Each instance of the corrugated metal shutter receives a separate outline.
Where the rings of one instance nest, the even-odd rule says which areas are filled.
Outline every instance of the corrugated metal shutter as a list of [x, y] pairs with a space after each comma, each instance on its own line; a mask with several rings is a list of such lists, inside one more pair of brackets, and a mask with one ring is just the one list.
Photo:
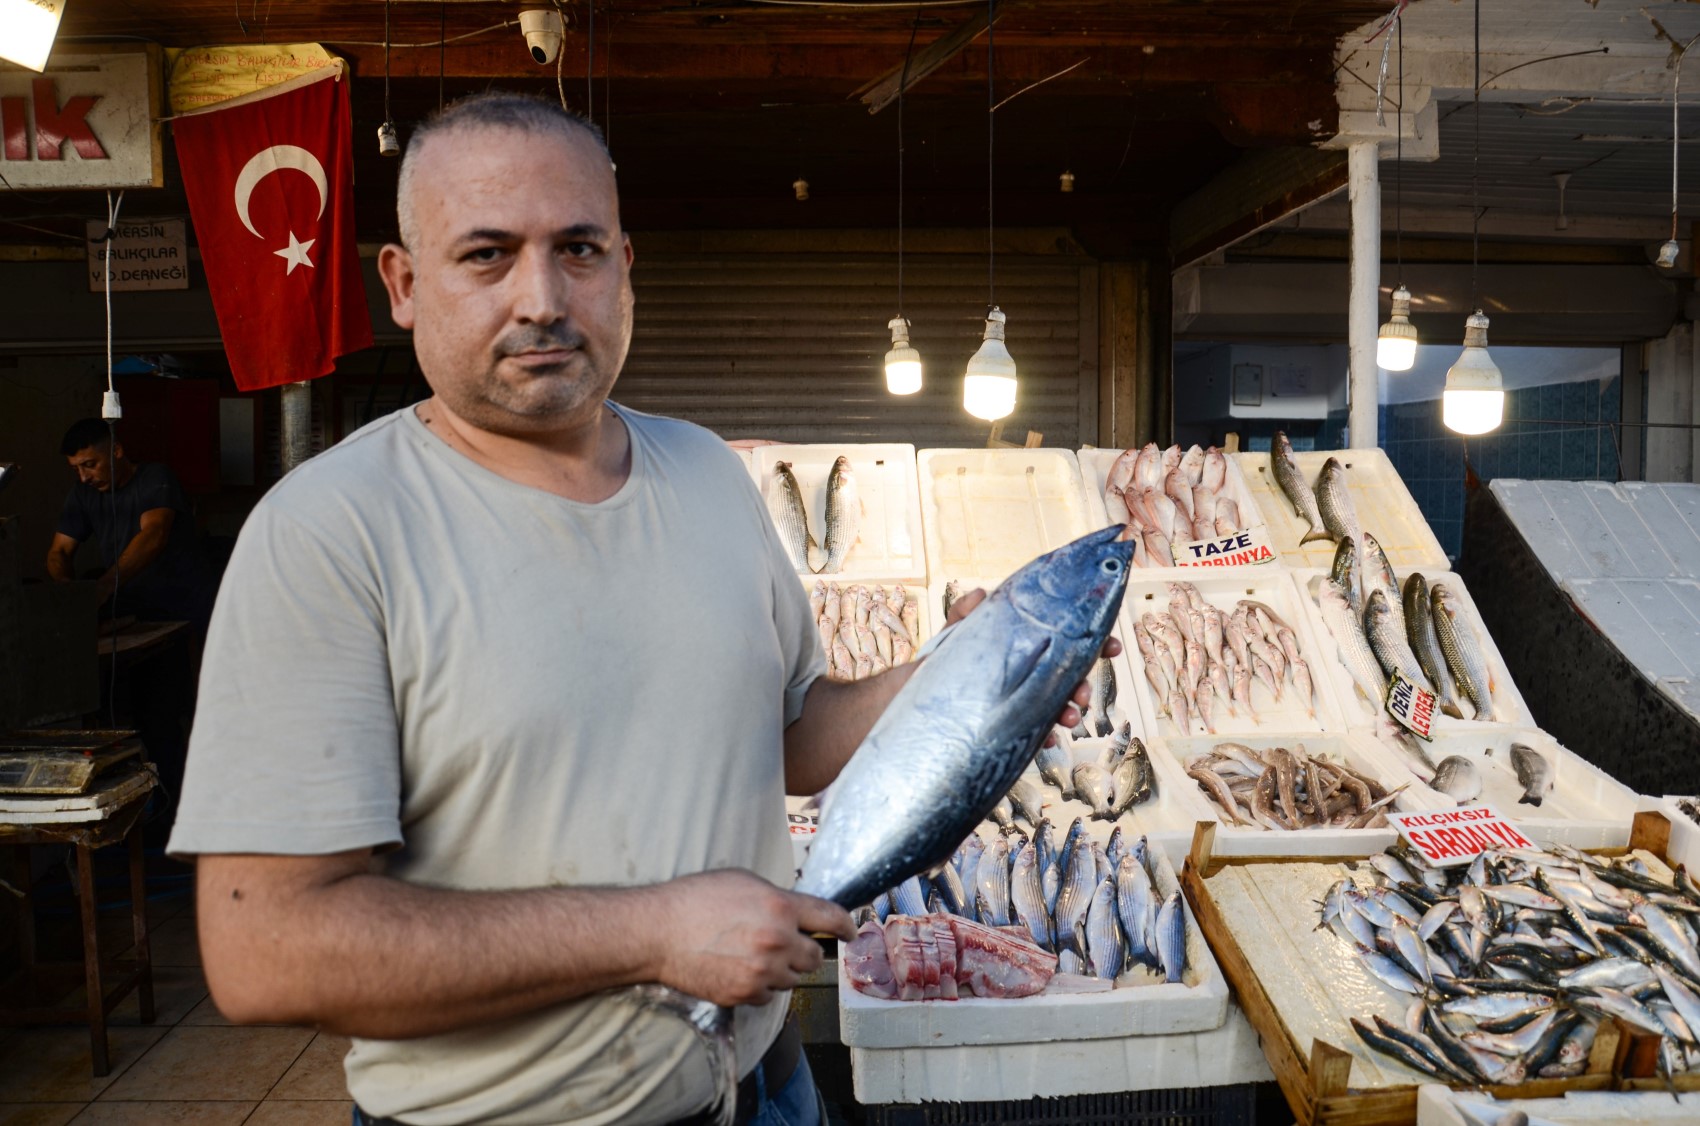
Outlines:
[[[966, 414], [961, 405], [961, 373], [984, 331], [986, 260], [969, 256], [911, 258], [905, 262], [905, 304], [914, 343], [924, 359], [924, 388], [914, 397], [892, 396], [884, 388], [882, 360], [891, 343], [886, 324], [897, 311], [893, 257], [819, 254], [700, 256], [641, 254], [632, 270], [637, 307], [633, 346], [613, 397], [624, 405], [697, 422], [728, 438], [757, 437], [788, 441], [906, 441], [920, 447], [984, 446], [990, 426]], [[1005, 438], [1020, 441], [1028, 429], [1042, 431], [1045, 445], [1072, 448], [1096, 431], [1096, 266], [1089, 259], [1059, 256], [998, 259], [997, 300], [1009, 317], [1007, 344], [1018, 365], [1020, 388], [1016, 412], [1005, 423]]]

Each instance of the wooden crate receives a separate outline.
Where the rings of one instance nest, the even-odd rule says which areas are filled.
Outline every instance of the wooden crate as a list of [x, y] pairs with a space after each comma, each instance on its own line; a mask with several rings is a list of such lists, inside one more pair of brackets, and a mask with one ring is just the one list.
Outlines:
[[[1211, 855], [1216, 825], [1201, 822], [1195, 831], [1192, 850], [1183, 868], [1180, 885], [1243, 1011], [1259, 1035], [1263, 1050], [1299, 1126], [1415, 1126], [1417, 1101], [1416, 1084], [1356, 1091], [1350, 1086], [1353, 1055], [1319, 1038], [1301, 1046], [1283, 1019], [1209, 891], [1207, 879], [1229, 865], [1292, 863], [1291, 860], [1239, 857], [1224, 860]], [[1583, 1075], [1571, 1079], [1535, 1080], [1513, 1087], [1491, 1086], [1484, 1088], [1500, 1098], [1556, 1097], [1572, 1090], [1613, 1090], [1620, 1035], [1614, 1023], [1602, 1023]], [[1308, 857], [1304, 860], [1362, 860], [1362, 856], [1326, 858]], [[1350, 1028], [1341, 1028], [1343, 1036], [1352, 1036]]]

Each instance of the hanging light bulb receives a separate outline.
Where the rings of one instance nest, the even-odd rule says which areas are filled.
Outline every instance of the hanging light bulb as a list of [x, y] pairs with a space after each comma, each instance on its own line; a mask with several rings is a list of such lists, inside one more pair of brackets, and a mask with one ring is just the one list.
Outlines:
[[1004, 342], [1006, 317], [995, 305], [988, 314], [982, 345], [969, 360], [964, 377], [964, 407], [970, 414], [988, 421], [995, 421], [1009, 415], [1014, 409], [1017, 391], [1016, 365]]
[[1377, 348], [1377, 365], [1385, 370], [1400, 372], [1409, 370], [1414, 364], [1418, 341], [1417, 331], [1409, 320], [1411, 292], [1402, 284], [1393, 291], [1390, 320], [1380, 327]]
[[1473, 435], [1486, 433], [1497, 428], [1503, 420], [1504, 394], [1502, 376], [1487, 350], [1487, 331], [1490, 321], [1479, 309], [1467, 319], [1463, 351], [1459, 359], [1447, 372], [1443, 396], [1443, 422], [1448, 429], [1461, 434]]
[[892, 334], [892, 347], [885, 357], [885, 375], [888, 391], [893, 394], [906, 395], [918, 392], [922, 386], [922, 365], [919, 353], [909, 342], [908, 333], [910, 322], [901, 315], [892, 319], [889, 324]]

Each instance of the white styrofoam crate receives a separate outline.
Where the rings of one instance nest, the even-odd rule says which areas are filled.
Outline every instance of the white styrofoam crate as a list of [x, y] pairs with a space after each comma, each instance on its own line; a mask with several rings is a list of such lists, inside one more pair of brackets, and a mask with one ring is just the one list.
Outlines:
[[[1420, 570], [1431, 591], [1440, 582], [1462, 606], [1461, 623], [1473, 631], [1480, 644], [1482, 655], [1493, 677], [1493, 696], [1496, 719], [1493, 723], [1457, 719], [1436, 710], [1433, 727], [1434, 734], [1467, 733], [1486, 733], [1503, 726], [1535, 728], [1535, 721], [1463, 581], [1458, 575], [1437, 570]], [[1322, 659], [1313, 664], [1313, 673], [1320, 664], [1334, 686], [1339, 705], [1350, 727], [1372, 726], [1384, 705], [1367, 701], [1356, 686], [1339, 655], [1339, 648], [1324, 620], [1317, 600], [1326, 571], [1298, 571], [1292, 575], [1304, 597], [1304, 614], [1319, 642]], [[1401, 587], [1410, 572], [1396, 570]], [[1471, 706], [1467, 700], [1460, 700], [1461, 709], [1469, 713]]]
[[1700, 825], [1677, 805], [1679, 799], [1700, 802], [1700, 798], [1686, 798], [1680, 795], [1669, 795], [1656, 799], [1644, 799], [1643, 804], [1662, 813], [1671, 824], [1671, 832], [1667, 855], [1671, 861], [1685, 865], [1690, 872], [1700, 869]]
[[[1398, 573], [1413, 569], [1448, 570], [1448, 558], [1385, 452], [1379, 449], [1296, 452], [1296, 462], [1306, 482], [1313, 488], [1328, 457], [1336, 457], [1345, 466], [1348, 490], [1362, 529], [1375, 537]], [[1229, 454], [1240, 470], [1270, 529], [1278, 555], [1290, 567], [1326, 568], [1332, 563], [1336, 545], [1324, 539], [1300, 546], [1299, 541], [1309, 527], [1274, 479], [1269, 452]]]
[[1090, 522], [1080, 484], [1078, 462], [1073, 450], [1037, 449], [925, 449], [918, 454], [920, 506], [925, 541], [927, 574], [934, 581], [965, 575], [1001, 579], [1040, 555], [1068, 543], [1103, 525]]
[[1126, 1091], [1225, 1086], [1274, 1080], [1255, 1032], [1239, 1008], [1231, 1003], [1222, 1026], [1203, 1032], [1089, 1040], [895, 1049], [850, 1048], [855, 1099], [866, 1105], [897, 1103], [1010, 1101]]
[[[895, 1049], [974, 1045], [1018, 1045], [1038, 1042], [1077, 1041], [1203, 1032], [1220, 1027], [1228, 1014], [1228, 987], [1183, 895], [1181, 900], [1186, 919], [1187, 982], [1128, 986], [1101, 993], [995, 999], [966, 996], [957, 1001], [897, 1001], [878, 999], [856, 991], [841, 972], [839, 998], [842, 1042], [853, 1048]], [[1176, 873], [1161, 849], [1151, 849], [1155, 888], [1165, 899], [1179, 889]], [[1109, 838], [1108, 822], [1085, 822], [1088, 836], [1101, 843]], [[1059, 845], [1068, 822], [1053, 827]]]
[[[824, 550], [826, 485], [833, 464], [840, 455], [848, 457], [863, 505], [858, 542], [847, 554], [842, 571], [828, 577], [843, 581], [867, 580], [924, 582], [926, 575], [914, 447], [908, 444], [844, 444], [759, 445], [752, 452], [751, 471], [771, 511], [777, 480], [775, 464], [779, 461], [789, 462], [802, 492], [809, 528]], [[805, 563], [797, 567], [799, 575], [810, 575]]]
[[1197, 821], [1217, 821], [1213, 854], [1224, 857], [1245, 856], [1297, 857], [1369, 855], [1393, 845], [1398, 835], [1392, 827], [1354, 830], [1328, 828], [1282, 831], [1231, 825], [1219, 812], [1216, 803], [1204, 795], [1199, 784], [1184, 772], [1187, 759], [1208, 752], [1219, 742], [1233, 741], [1258, 750], [1303, 744], [1308, 754], [1346, 763], [1390, 790], [1403, 785], [1405, 789], [1390, 809], [1436, 809], [1450, 803], [1434, 793], [1370, 739], [1357, 734], [1310, 733], [1162, 739], [1149, 749], [1163, 763], [1160, 776], [1179, 777], [1172, 787], [1173, 799], [1143, 815], [1141, 823], [1149, 826], [1160, 817], [1168, 819], [1159, 828], [1167, 845], [1176, 833], [1183, 833], [1189, 842]]
[[914, 639], [917, 650], [935, 633], [935, 622], [943, 621], [938, 601], [930, 597], [928, 589], [923, 582], [885, 581], [873, 579], [845, 579], [838, 576], [801, 574], [799, 578], [806, 593], [812, 593], [817, 582], [824, 582], [829, 586], [835, 582], [842, 588], [856, 585], [865, 586], [871, 591], [889, 591], [897, 586], [902, 586], [906, 594], [914, 596], [917, 605], [919, 637]]
[[[1112, 522], [1108, 512], [1105, 490], [1109, 471], [1122, 451], [1087, 447], [1077, 453], [1089, 516], [1093, 527], [1102, 527]], [[1233, 499], [1238, 507], [1243, 530], [1264, 524], [1265, 520], [1238, 465], [1232, 456], [1227, 456], [1225, 482], [1222, 495]], [[1175, 572], [1196, 575], [1196, 568], [1174, 568], [1146, 567], [1145, 571]], [[1178, 538], [1190, 539], [1190, 535]]]
[[[1492, 803], [1539, 844], [1591, 849], [1627, 847], [1633, 818], [1641, 800], [1640, 796], [1539, 729], [1478, 725], [1476, 731], [1440, 733], [1422, 748], [1434, 764], [1456, 754], [1475, 763], [1484, 785], [1478, 801]], [[1510, 758], [1510, 746], [1518, 742], [1544, 756], [1554, 771], [1554, 787], [1539, 807], [1520, 802], [1524, 792]], [[1456, 804], [1447, 795], [1435, 793], [1440, 809]]]
[[[1228, 615], [1242, 599], [1263, 602], [1293, 629], [1312, 678], [1314, 716], [1307, 711], [1290, 679], [1284, 683], [1282, 700], [1277, 704], [1270, 690], [1254, 677], [1250, 693], [1258, 719], [1232, 714], [1218, 695], [1212, 714], [1217, 736], [1278, 732], [1346, 731], [1348, 726], [1342, 714], [1332, 679], [1318, 668], [1328, 651], [1320, 646], [1310, 616], [1302, 612], [1298, 590], [1289, 574], [1281, 567], [1262, 567], [1225, 572], [1215, 569], [1132, 573], [1122, 608], [1123, 638], [1130, 641], [1143, 613], [1168, 611], [1171, 582], [1192, 583], [1206, 602]], [[1191, 730], [1183, 732], [1167, 713], [1145, 675], [1143, 657], [1134, 643], [1127, 654], [1142, 706], [1158, 736], [1206, 735], [1201, 719], [1191, 716]]]
[[1522, 1112], [1530, 1123], [1550, 1123], [1556, 1126], [1596, 1126], [1603, 1123], [1688, 1125], [1700, 1120], [1700, 1092], [1673, 1093], [1666, 1091], [1591, 1092], [1573, 1091], [1562, 1096], [1533, 1099], [1497, 1099], [1485, 1091], [1457, 1091], [1432, 1081], [1417, 1088], [1416, 1126], [1473, 1126], [1483, 1119], [1481, 1110], [1466, 1118], [1459, 1108], [1491, 1107], [1494, 1115], [1489, 1121], [1517, 1122], [1513, 1112]]

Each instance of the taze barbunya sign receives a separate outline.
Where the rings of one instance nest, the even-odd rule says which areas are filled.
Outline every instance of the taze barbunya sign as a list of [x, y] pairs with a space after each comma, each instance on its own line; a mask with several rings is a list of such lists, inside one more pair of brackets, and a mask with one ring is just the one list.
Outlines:
[[162, 186], [164, 181], [158, 120], [161, 111], [159, 49], [113, 51], [95, 48], [55, 52], [45, 73], [11, 70], [0, 71], [0, 173], [12, 189], [93, 189]]
[[1431, 866], [1445, 867], [1469, 864], [1481, 853], [1492, 850], [1527, 849], [1537, 847], [1516, 826], [1492, 805], [1485, 803], [1446, 810], [1387, 812], [1388, 820]]
[[1195, 541], [1177, 541], [1170, 545], [1175, 565], [1183, 567], [1232, 566], [1256, 565], [1275, 562], [1276, 557], [1266, 524], [1215, 539]]

